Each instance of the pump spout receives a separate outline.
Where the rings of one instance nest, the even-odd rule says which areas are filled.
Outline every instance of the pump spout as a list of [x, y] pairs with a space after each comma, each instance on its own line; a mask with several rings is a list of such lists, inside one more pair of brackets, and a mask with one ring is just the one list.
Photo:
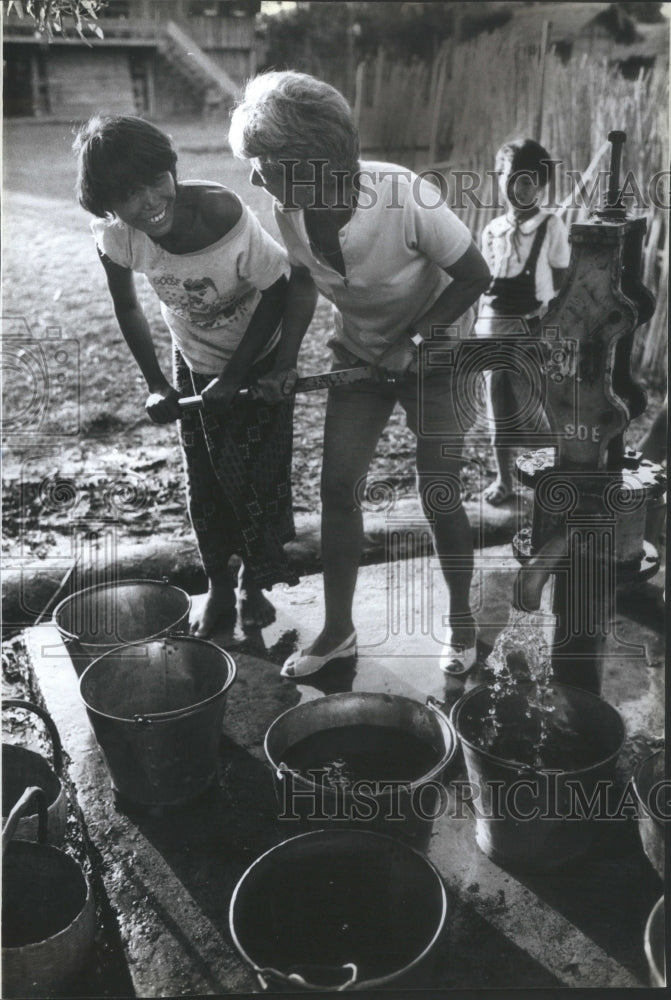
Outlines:
[[561, 562], [566, 559], [568, 552], [567, 536], [565, 530], [552, 536], [530, 560], [517, 573], [513, 590], [513, 605], [517, 610], [534, 611], [540, 608], [542, 593], [544, 587], [550, 575], [557, 570]]

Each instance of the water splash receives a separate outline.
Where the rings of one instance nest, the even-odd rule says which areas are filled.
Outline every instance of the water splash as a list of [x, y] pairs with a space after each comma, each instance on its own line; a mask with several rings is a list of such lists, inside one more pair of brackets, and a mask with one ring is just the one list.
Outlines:
[[550, 686], [552, 677], [551, 654], [554, 617], [544, 612], [531, 612], [511, 608], [507, 624], [497, 638], [486, 664], [494, 675], [492, 702], [483, 729], [483, 749], [491, 750], [503, 734], [504, 725], [501, 718], [503, 702], [511, 696], [520, 696], [522, 683], [527, 701], [526, 718], [537, 723], [537, 732], [533, 741], [533, 767], [543, 766], [543, 751], [548, 741], [550, 719], [555, 708], [552, 703]]

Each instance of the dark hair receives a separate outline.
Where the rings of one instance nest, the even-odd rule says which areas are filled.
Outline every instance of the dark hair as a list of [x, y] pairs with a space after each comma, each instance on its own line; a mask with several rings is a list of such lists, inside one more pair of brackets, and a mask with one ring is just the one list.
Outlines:
[[511, 165], [511, 175], [522, 172], [537, 175], [539, 187], [546, 187], [551, 177], [552, 162], [550, 154], [544, 147], [534, 140], [526, 138], [511, 141], [506, 143], [499, 148], [496, 155], [496, 161], [502, 160], [509, 161]]
[[114, 203], [125, 199], [130, 191], [139, 186], [153, 183], [158, 175], [169, 171], [175, 176], [177, 155], [169, 136], [144, 119], [133, 116], [109, 116], [95, 115], [79, 129], [73, 144], [78, 161], [76, 193], [82, 207], [96, 216], [104, 217]]

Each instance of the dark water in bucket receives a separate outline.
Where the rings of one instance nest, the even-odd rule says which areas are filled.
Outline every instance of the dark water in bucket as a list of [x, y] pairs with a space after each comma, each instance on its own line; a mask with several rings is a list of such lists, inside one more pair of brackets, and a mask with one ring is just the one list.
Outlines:
[[489, 693], [489, 705], [496, 708], [496, 726], [491, 726], [491, 716], [483, 710], [488, 706], [482, 702], [475, 713], [465, 710], [461, 722], [461, 734], [474, 746], [500, 759], [534, 768], [570, 772], [579, 771], [593, 766], [604, 758], [604, 746], [599, 727], [592, 731], [583, 718], [579, 722], [571, 705], [556, 690], [543, 692], [544, 705], [541, 709], [532, 704], [537, 692], [535, 685], [531, 684], [499, 699], [494, 691]]
[[[435, 749], [412, 734], [395, 728], [365, 724], [352, 724], [318, 731], [305, 737], [286, 749], [283, 755], [284, 762], [291, 770], [316, 780], [328, 787], [345, 787], [359, 781], [389, 781], [412, 782], [426, 775], [439, 761], [441, 756]], [[307, 772], [323, 772], [314, 774]]]
[[286, 975], [296, 972], [315, 984], [345, 980], [341, 967], [350, 963], [355, 964], [357, 984], [394, 977], [417, 960], [432, 946], [441, 930], [446, 913], [445, 892], [437, 872], [420, 854], [388, 837], [353, 831], [332, 832], [320, 831], [289, 840], [268, 852], [246, 873], [235, 892], [231, 907], [231, 925], [236, 946], [257, 969], [271, 967]]
[[475, 744], [497, 757], [537, 768], [567, 771], [578, 771], [598, 763], [603, 755], [602, 747], [585, 732], [579, 733], [564, 727], [559, 720], [543, 718], [537, 711], [532, 710], [530, 719], [525, 718], [509, 725], [503, 724], [492, 741], [474, 740]]
[[72, 923], [83, 909], [87, 895], [86, 883], [74, 860], [53, 848], [16, 842], [10, 845], [3, 860], [2, 939], [3, 948], [20, 948], [30, 944], [44, 941], [60, 933]]

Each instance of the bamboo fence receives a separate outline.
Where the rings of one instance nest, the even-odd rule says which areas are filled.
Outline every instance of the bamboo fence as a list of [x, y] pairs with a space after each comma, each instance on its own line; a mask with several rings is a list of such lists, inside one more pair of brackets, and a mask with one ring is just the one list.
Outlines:
[[[637, 372], [652, 385], [662, 386], [666, 381], [669, 223], [668, 218], [669, 176], [658, 184], [657, 205], [651, 197], [650, 181], [668, 168], [668, 60], [658, 58], [654, 68], [627, 80], [607, 58], [581, 55], [564, 62], [540, 45], [514, 33], [494, 32], [458, 45], [447, 39], [432, 62], [395, 63], [382, 52], [358, 68], [356, 106], [365, 154], [421, 169], [436, 167], [446, 178], [449, 192], [458, 192], [458, 171], [472, 171], [479, 181], [477, 191], [480, 205], [466, 195], [449, 203], [478, 239], [486, 223], [503, 209], [491, 206], [495, 179], [485, 173], [493, 168], [496, 149], [509, 138], [528, 136], [538, 139], [558, 162], [554, 204], [567, 200], [559, 210], [568, 225], [586, 219], [590, 208], [597, 207], [604, 192], [609, 146], [605, 141], [611, 128], [627, 132], [620, 178], [632, 177], [630, 214], [647, 217], [648, 229], [644, 245], [643, 280], [657, 298], [657, 307], [651, 322], [637, 331], [632, 361]], [[576, 192], [576, 176], [582, 176], [591, 199]], [[592, 168], [590, 177], [583, 177], [589, 164]]]

